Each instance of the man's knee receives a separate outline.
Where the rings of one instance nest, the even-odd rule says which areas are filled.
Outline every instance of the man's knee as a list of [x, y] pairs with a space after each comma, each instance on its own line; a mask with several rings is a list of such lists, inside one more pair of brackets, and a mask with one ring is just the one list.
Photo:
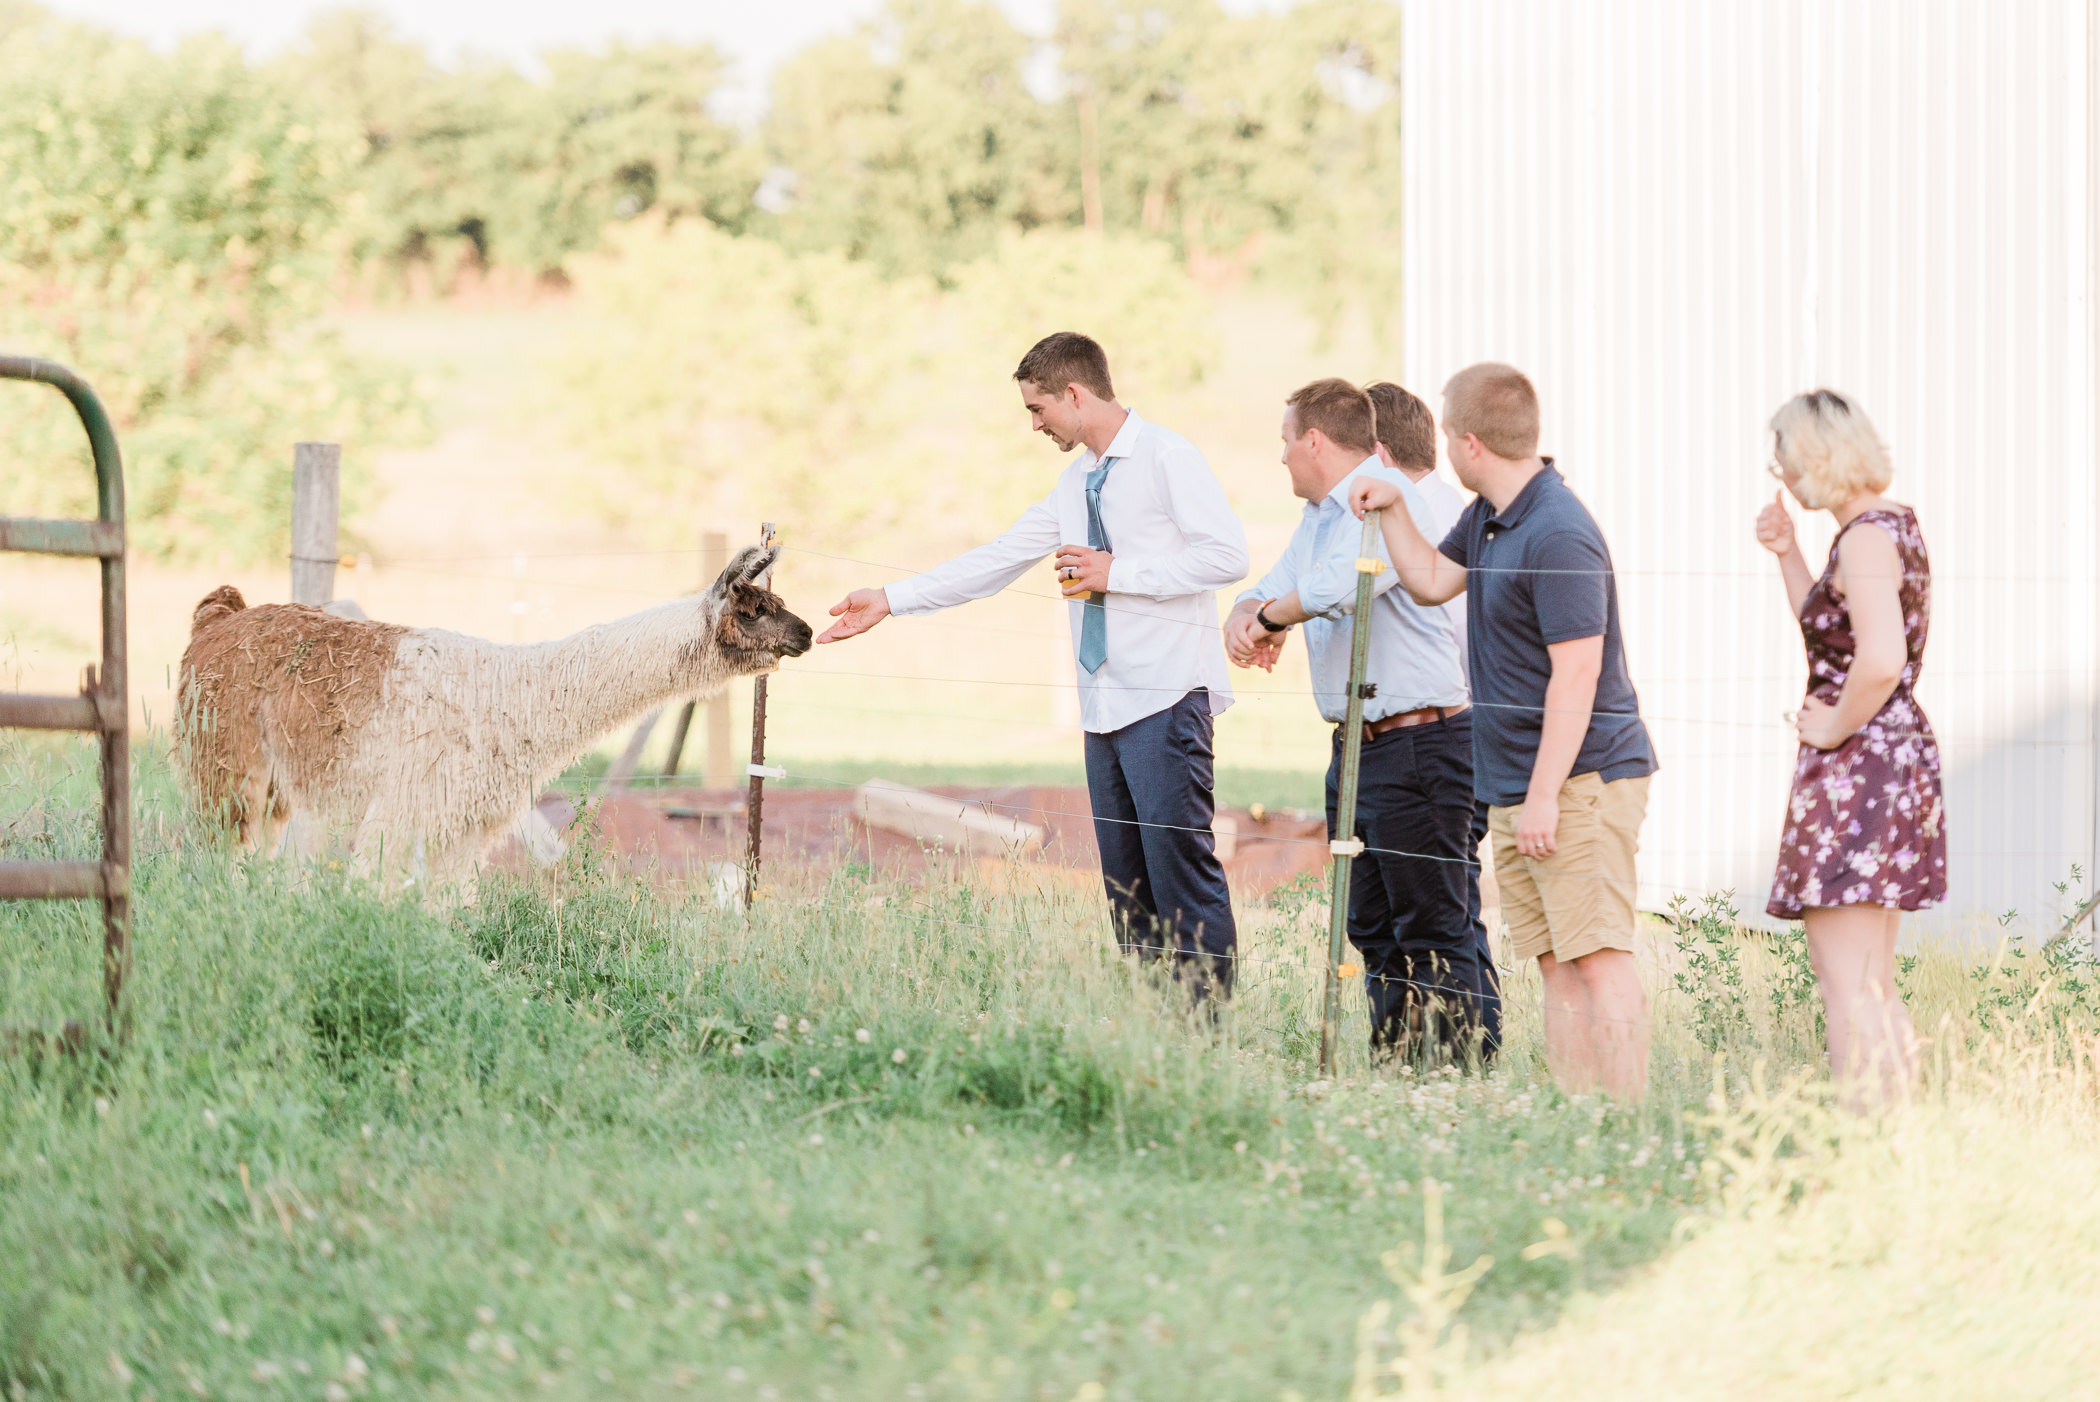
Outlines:
[[1638, 988], [1638, 967], [1634, 953], [1626, 950], [1602, 948], [1565, 962], [1563, 966], [1572, 969], [1588, 988], [1599, 991], [1624, 989], [1629, 986]]

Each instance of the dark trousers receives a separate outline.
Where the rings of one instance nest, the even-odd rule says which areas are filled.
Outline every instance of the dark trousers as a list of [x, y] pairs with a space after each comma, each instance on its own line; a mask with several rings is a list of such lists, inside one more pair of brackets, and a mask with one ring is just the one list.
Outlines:
[[1119, 943], [1149, 961], [1171, 952], [1175, 957], [1174, 977], [1189, 984], [1192, 997], [1230, 996], [1237, 935], [1224, 872], [1210, 827], [1214, 816], [1212, 722], [1207, 689], [1196, 689], [1169, 708], [1116, 731], [1085, 735], [1086, 770], [1103, 875]]
[[[1499, 1046], [1500, 994], [1480, 912], [1477, 854], [1486, 812], [1473, 798], [1471, 716], [1463, 713], [1444, 720], [1385, 732], [1363, 746], [1355, 830], [1369, 848], [1353, 865], [1347, 926], [1351, 941], [1362, 955], [1375, 1051], [1428, 1049], [1419, 1039], [1433, 1039], [1443, 1053], [1463, 1058], [1477, 1046], [1484, 1060]], [[1329, 836], [1335, 834], [1343, 736], [1338, 726], [1326, 784]]]

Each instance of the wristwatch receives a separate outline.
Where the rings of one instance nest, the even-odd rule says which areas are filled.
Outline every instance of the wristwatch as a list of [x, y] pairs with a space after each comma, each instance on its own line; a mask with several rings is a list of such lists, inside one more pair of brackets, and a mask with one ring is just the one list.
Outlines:
[[1269, 633], [1274, 634], [1287, 632], [1292, 625], [1275, 623], [1268, 619], [1265, 612], [1266, 600], [1257, 610], [1255, 617], [1258, 623]]

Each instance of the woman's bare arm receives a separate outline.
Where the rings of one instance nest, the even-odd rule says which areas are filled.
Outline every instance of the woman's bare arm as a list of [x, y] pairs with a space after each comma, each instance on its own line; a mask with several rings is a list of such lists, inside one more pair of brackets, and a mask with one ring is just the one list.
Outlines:
[[1871, 525], [1844, 533], [1839, 546], [1839, 577], [1850, 616], [1856, 646], [1846, 682], [1829, 718], [1829, 730], [1837, 743], [1853, 735], [1877, 714], [1897, 686], [1908, 655], [1900, 590], [1902, 566], [1900, 554], [1888, 532]]
[[1756, 534], [1760, 544], [1777, 557], [1792, 612], [1798, 619], [1813, 583], [1813, 578], [1798, 545], [1790, 515], [1785, 506], [1783, 491], [1761, 510], [1756, 523]]

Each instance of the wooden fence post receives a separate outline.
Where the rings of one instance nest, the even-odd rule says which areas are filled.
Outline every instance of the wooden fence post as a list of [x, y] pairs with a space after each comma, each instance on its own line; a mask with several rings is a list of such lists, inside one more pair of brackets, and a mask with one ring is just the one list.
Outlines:
[[338, 562], [338, 521], [340, 490], [340, 444], [319, 442], [295, 443], [292, 517], [291, 596], [294, 603], [325, 607], [335, 598], [335, 574]]

